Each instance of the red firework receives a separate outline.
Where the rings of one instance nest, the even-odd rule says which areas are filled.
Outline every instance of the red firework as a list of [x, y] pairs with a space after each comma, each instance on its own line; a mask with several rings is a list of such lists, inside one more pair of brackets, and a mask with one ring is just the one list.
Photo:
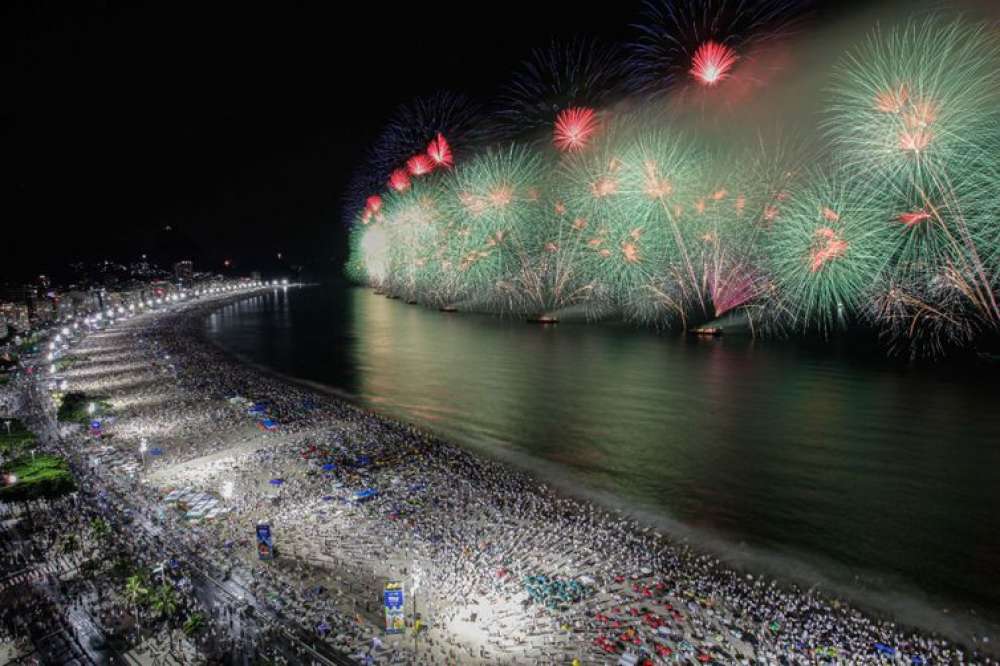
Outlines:
[[376, 194], [368, 197], [366, 201], [366, 209], [372, 213], [377, 213], [381, 209], [382, 205], [382, 198]]
[[721, 275], [711, 270], [709, 286], [715, 310], [715, 317], [719, 317], [731, 310], [747, 303], [757, 296], [761, 290], [761, 282], [752, 270], [742, 265], [732, 267], [727, 274]]
[[728, 76], [738, 57], [734, 51], [728, 47], [713, 41], [708, 41], [699, 46], [692, 59], [692, 67], [690, 71], [693, 77], [702, 84], [708, 86], [713, 86]]
[[496, 208], [502, 208], [510, 204], [513, 198], [513, 192], [511, 188], [507, 186], [501, 186], [489, 193], [488, 197], [491, 204]]
[[410, 157], [406, 164], [407, 169], [410, 175], [415, 176], [421, 176], [431, 172], [434, 168], [434, 164], [428, 156], [423, 154], [418, 154]]
[[644, 161], [645, 179], [644, 190], [646, 195], [651, 199], [660, 199], [670, 196], [673, 191], [673, 187], [671, 183], [668, 179], [659, 177], [657, 162], [651, 160]]
[[598, 129], [598, 119], [594, 110], [586, 107], [575, 107], [560, 111], [556, 118], [553, 134], [553, 142], [556, 148], [563, 152], [578, 152], [584, 150], [588, 145], [590, 140]]
[[444, 168], [450, 168], [453, 164], [453, 157], [451, 149], [443, 134], [438, 133], [436, 137], [432, 139], [427, 148], [427, 155], [436, 166]]
[[396, 169], [391, 173], [388, 184], [394, 191], [404, 191], [410, 187], [410, 178], [405, 169]]
[[916, 129], [911, 131], [909, 130], [900, 132], [898, 138], [898, 144], [901, 151], [908, 152], [919, 153], [927, 148], [933, 138], [933, 134], [930, 130], [924, 129]]
[[618, 180], [612, 177], [602, 177], [591, 183], [591, 194], [596, 198], [602, 198], [612, 196], [618, 192]]
[[817, 272], [828, 262], [843, 256], [850, 245], [844, 240], [832, 229], [828, 227], [820, 227], [814, 234], [814, 244], [810, 254], [810, 269], [813, 273]]
[[919, 211], [905, 212], [899, 215], [898, 219], [905, 227], [910, 228], [926, 220], [930, 219], [930, 213], [924, 210], [917, 210]]
[[897, 114], [901, 113], [909, 98], [908, 86], [904, 83], [893, 89], [880, 91], [875, 97], [874, 108], [883, 113], [888, 113]]

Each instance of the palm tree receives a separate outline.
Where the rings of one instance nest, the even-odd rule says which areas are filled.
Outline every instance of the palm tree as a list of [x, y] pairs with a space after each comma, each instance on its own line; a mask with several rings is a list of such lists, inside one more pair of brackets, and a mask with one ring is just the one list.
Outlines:
[[133, 606], [136, 616], [136, 625], [139, 626], [139, 604], [146, 599], [150, 591], [143, 585], [144, 581], [140, 575], [136, 574], [131, 576], [126, 580], [125, 591], [125, 597], [128, 603]]
[[196, 612], [189, 615], [184, 623], [183, 628], [184, 633], [189, 636], [192, 636], [199, 632], [204, 626], [204, 616], [200, 613]]
[[[178, 608], [178, 601], [174, 589], [169, 585], [164, 583], [157, 587], [152, 602], [153, 606], [160, 614], [165, 619], [169, 620], [176, 612]], [[170, 644], [170, 651], [173, 652], [173, 630], [168, 623], [169, 638]]]
[[173, 587], [167, 584], [161, 584], [156, 590], [153, 599], [153, 606], [160, 614], [163, 618], [168, 619], [174, 615], [178, 608], [178, 601]]

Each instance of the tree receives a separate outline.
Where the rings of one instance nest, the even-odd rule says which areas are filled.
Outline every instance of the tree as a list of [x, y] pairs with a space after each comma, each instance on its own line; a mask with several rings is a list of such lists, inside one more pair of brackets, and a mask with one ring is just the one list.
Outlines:
[[139, 605], [147, 600], [149, 593], [149, 589], [145, 587], [143, 578], [139, 574], [135, 574], [126, 579], [125, 592], [125, 597], [128, 603], [133, 606], [136, 617], [136, 624], [139, 625]]
[[146, 599], [149, 592], [148, 588], [144, 584], [142, 576], [135, 574], [126, 579], [125, 592], [126, 599], [131, 605], [136, 606]]
[[190, 637], [198, 633], [204, 628], [205, 624], [204, 616], [200, 612], [195, 612], [188, 616], [183, 625], [183, 630], [186, 635]]
[[167, 584], [162, 584], [157, 587], [153, 597], [152, 604], [154, 609], [165, 619], [171, 618], [176, 612], [178, 608], [178, 601], [173, 587]]

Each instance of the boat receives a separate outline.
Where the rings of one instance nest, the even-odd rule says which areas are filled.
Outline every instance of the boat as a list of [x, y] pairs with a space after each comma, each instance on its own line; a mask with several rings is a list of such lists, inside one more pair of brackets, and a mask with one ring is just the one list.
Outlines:
[[723, 329], [720, 327], [699, 327], [689, 331], [689, 334], [701, 337], [718, 337], [723, 335]]

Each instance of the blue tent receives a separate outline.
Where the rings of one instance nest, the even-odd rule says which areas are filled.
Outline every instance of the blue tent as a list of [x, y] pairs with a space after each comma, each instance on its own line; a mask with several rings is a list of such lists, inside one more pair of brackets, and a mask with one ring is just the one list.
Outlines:
[[159, 456], [163, 455], [163, 451], [162, 448], [153, 448], [149, 450], [149, 454], [152, 456]]
[[325, 471], [332, 471], [336, 469], [336, 465], [332, 463], [327, 463], [323, 465], [322, 466], [322, 470]]
[[278, 478], [274, 478], [268, 482], [272, 485], [278, 486], [283, 484], [285, 480]]
[[265, 418], [260, 422], [262, 427], [268, 430], [273, 430], [277, 428], [277, 423], [269, 418]]
[[360, 502], [368, 500], [374, 498], [379, 493], [374, 489], [369, 488], [356, 491], [352, 496], [352, 500]]

